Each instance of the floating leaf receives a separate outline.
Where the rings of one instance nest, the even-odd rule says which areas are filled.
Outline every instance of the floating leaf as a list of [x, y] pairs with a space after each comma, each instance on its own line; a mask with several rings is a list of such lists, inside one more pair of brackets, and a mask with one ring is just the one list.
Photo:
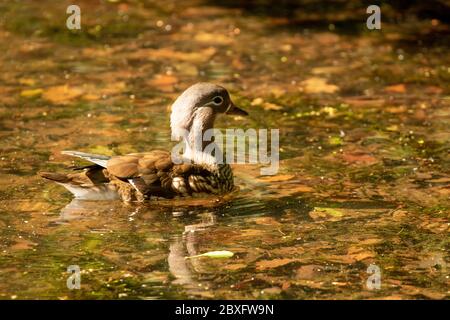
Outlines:
[[283, 107], [279, 105], [273, 103], [267, 102], [265, 102], [264, 104], [263, 102], [263, 106], [264, 110], [273, 111], [278, 111], [283, 109]]
[[385, 130], [395, 132], [399, 130], [398, 125], [391, 125], [385, 128], [387, 129]]
[[396, 84], [398, 85], [393, 85], [385, 87], [385, 91], [391, 93], [404, 93], [406, 92], [406, 88], [404, 84]]
[[329, 84], [328, 84], [326, 79], [316, 77], [312, 77], [312, 78], [306, 80], [301, 83], [304, 92], [309, 93], [315, 94], [320, 93], [329, 93], [331, 94], [336, 92], [339, 91], [339, 87], [335, 85]]
[[137, 51], [130, 55], [130, 58], [137, 59], [148, 59], [160, 61], [167, 60], [174, 60], [190, 62], [197, 62], [197, 63], [209, 61], [210, 58], [215, 54], [217, 50], [213, 47], [209, 47], [200, 51], [192, 52], [186, 52], [176, 51], [170, 48], [150, 49], [141, 49]]
[[315, 211], [325, 212], [326, 213], [332, 216], [337, 217], [342, 217], [343, 215], [344, 214], [340, 211], [336, 209], [332, 208], [319, 207], [315, 207], [314, 210]]
[[223, 45], [227, 45], [233, 42], [233, 39], [225, 35], [212, 33], [201, 32], [196, 35], [195, 34], [194, 40], [200, 42], [211, 44], [211, 43], [216, 44]]
[[159, 74], [161, 75], [156, 75], [154, 78], [149, 81], [149, 85], [150, 85], [159, 89], [165, 92], [172, 92], [174, 89], [174, 85], [178, 82], [178, 78], [174, 76], [170, 75], [169, 75]]
[[331, 145], [342, 145], [343, 143], [343, 141], [341, 137], [338, 136], [334, 136], [329, 138], [328, 143]]
[[201, 254], [188, 257], [184, 257], [187, 259], [202, 257], [215, 258], [230, 258], [234, 256], [234, 253], [230, 251], [223, 250], [221, 251], [212, 251]]
[[38, 96], [42, 95], [43, 91], [42, 89], [31, 89], [27, 90], [23, 90], [20, 95], [21, 97], [30, 98], [38, 97]]
[[116, 82], [108, 83], [106, 86], [99, 90], [99, 92], [103, 95], [113, 95], [122, 93], [126, 88], [126, 83], [122, 81], [120, 81]]
[[83, 92], [81, 89], [74, 87], [70, 87], [67, 85], [63, 85], [61, 86], [57, 86], [49, 88], [48, 90], [43, 93], [43, 97], [53, 103], [58, 104], [63, 104], [67, 103], [71, 100], [76, 98], [83, 94]]
[[281, 175], [269, 176], [265, 176], [263, 177], [263, 181], [268, 182], [276, 182], [287, 181], [292, 179], [296, 177], [297, 176], [290, 174], [286, 174], [288, 175]]
[[37, 82], [33, 79], [29, 78], [21, 78], [23, 79], [19, 79], [19, 83], [25, 85], [30, 86], [34, 86], [36, 83]]
[[346, 68], [342, 66], [327, 66], [325, 67], [321, 67], [313, 68], [311, 71], [312, 74], [317, 75], [321, 75], [332, 74], [341, 73], [347, 70], [346, 69]]
[[258, 106], [263, 104], [264, 102], [264, 100], [260, 97], [253, 99], [251, 103], [252, 106]]

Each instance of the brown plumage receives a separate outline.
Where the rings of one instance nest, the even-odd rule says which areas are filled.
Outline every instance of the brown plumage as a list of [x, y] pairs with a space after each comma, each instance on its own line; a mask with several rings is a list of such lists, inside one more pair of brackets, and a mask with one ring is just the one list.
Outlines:
[[64, 186], [78, 198], [96, 200], [108, 200], [120, 198], [124, 201], [143, 201], [152, 197], [172, 198], [176, 196], [189, 196], [206, 193], [213, 194], [221, 194], [229, 192], [233, 189], [233, 176], [231, 168], [228, 164], [221, 164], [216, 162], [213, 157], [203, 155], [202, 150], [198, 150], [191, 146], [200, 133], [203, 137], [204, 130], [212, 129], [216, 113], [240, 114], [245, 116], [246, 112], [238, 108], [232, 103], [227, 91], [220, 86], [204, 83], [199, 83], [189, 88], [177, 99], [172, 107], [171, 125], [172, 129], [172, 135], [180, 137], [180, 132], [185, 129], [188, 133], [185, 139], [188, 148], [183, 155], [184, 163], [173, 163], [170, 152], [161, 150], [111, 157], [74, 151], [62, 151], [67, 155], [79, 157], [95, 164], [75, 169], [78, 171], [67, 174], [42, 172], [41, 176]]

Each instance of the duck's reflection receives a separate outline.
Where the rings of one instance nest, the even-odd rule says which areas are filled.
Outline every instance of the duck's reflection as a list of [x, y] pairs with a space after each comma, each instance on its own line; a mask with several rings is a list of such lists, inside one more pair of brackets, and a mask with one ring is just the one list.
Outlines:
[[176, 279], [175, 284], [180, 284], [186, 286], [194, 285], [198, 283], [196, 278], [195, 280], [192, 275], [201, 270], [201, 265], [198, 259], [186, 259], [186, 257], [199, 254], [196, 246], [197, 244], [197, 236], [198, 232], [203, 231], [212, 226], [216, 223], [216, 217], [211, 211], [202, 216], [202, 222], [197, 224], [190, 225], [186, 225], [183, 234], [175, 237], [170, 245], [168, 258], [169, 270]]
[[[200, 254], [197, 248], [199, 233], [207, 231], [210, 227], [215, 225], [217, 220], [216, 216], [212, 211], [198, 213], [196, 216], [201, 218], [200, 223], [188, 224], [184, 225], [184, 231], [180, 234], [172, 235], [169, 239], [169, 247], [167, 259], [169, 271], [175, 279], [172, 284], [182, 286], [187, 294], [195, 294], [203, 290], [202, 288], [209, 287], [208, 281], [200, 280], [197, 275], [201, 273], [204, 267], [200, 259], [186, 259], [186, 257], [194, 256]], [[60, 211], [58, 223], [65, 224], [78, 220], [95, 219], [95, 216], [100, 219], [103, 217], [99, 216], [99, 207], [104, 211], [109, 211], [113, 212], [117, 210], [126, 211], [129, 222], [140, 217], [140, 213], [151, 211], [151, 208], [145, 206], [133, 205], [124, 206], [124, 203], [111, 203], [99, 205], [98, 201], [88, 201], [74, 199]], [[178, 218], [182, 222], [186, 216], [192, 216], [192, 211], [178, 208], [166, 209], [170, 211], [172, 216]]]
[[60, 217], [59, 222], [63, 223], [68, 221], [80, 219], [83, 217], [83, 213], [87, 210], [89, 209], [89, 203], [91, 203], [86, 201], [75, 199], [74, 199], [60, 211]]

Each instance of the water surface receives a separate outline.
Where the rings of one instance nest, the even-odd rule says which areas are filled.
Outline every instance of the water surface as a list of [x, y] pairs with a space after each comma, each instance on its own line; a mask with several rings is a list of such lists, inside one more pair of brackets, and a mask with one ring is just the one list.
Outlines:
[[[289, 16], [207, 1], [77, 1], [82, 11], [82, 31], [68, 31], [65, 26], [65, 8], [74, 1], [44, 1], [0, 2], [0, 240], [0, 299], [154, 299], [181, 298], [260, 299], [449, 298], [449, 289], [450, 117], [450, 66], [448, 25], [435, 19], [406, 20], [398, 24], [383, 22], [382, 31], [370, 32], [364, 28], [364, 7], [355, 22], [355, 11], [338, 8], [325, 16], [294, 10]], [[257, 165], [234, 165], [234, 171], [240, 191], [224, 199], [203, 199], [192, 201], [154, 201], [143, 205], [108, 202], [75, 201], [64, 188], [38, 178], [37, 171], [63, 171], [78, 161], [59, 153], [67, 149], [113, 155], [169, 147], [170, 139], [168, 106], [183, 89], [200, 80], [219, 83], [229, 88], [236, 103], [251, 113], [249, 117], [218, 118], [218, 128], [280, 128], [280, 174], [262, 177]], [[80, 291], [66, 288], [68, 265], [79, 265], [82, 271]], [[367, 289], [367, 267], [373, 263], [381, 269], [381, 290]], [[214, 250], [229, 250], [235, 254], [231, 259], [184, 258]]]

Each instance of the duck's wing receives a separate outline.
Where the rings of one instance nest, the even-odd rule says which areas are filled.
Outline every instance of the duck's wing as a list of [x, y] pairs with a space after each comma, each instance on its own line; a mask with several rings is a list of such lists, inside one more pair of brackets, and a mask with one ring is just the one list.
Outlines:
[[211, 173], [204, 167], [200, 165], [186, 163], [180, 164], [173, 163], [170, 152], [159, 150], [143, 153], [137, 153], [121, 156], [112, 157], [106, 164], [106, 168], [109, 174], [123, 181], [127, 181], [138, 191], [143, 194], [150, 195], [157, 195], [166, 196], [179, 194], [186, 195], [196, 192], [204, 192], [213, 193], [215, 190], [213, 185], [216, 181], [210, 181]]
[[107, 162], [113, 157], [76, 151], [62, 151], [62, 154], [78, 157], [91, 162], [92, 165], [71, 168], [76, 172], [69, 173], [39, 172], [40, 175], [44, 178], [55, 182], [63, 186], [71, 192], [75, 197], [75, 198], [87, 200], [107, 200], [118, 199], [122, 196], [115, 184], [111, 184], [110, 176], [106, 170]]
[[62, 151], [61, 153], [63, 154], [81, 158], [96, 164], [104, 168], [106, 168], [107, 161], [112, 158], [109, 156], [87, 153], [75, 151]]

